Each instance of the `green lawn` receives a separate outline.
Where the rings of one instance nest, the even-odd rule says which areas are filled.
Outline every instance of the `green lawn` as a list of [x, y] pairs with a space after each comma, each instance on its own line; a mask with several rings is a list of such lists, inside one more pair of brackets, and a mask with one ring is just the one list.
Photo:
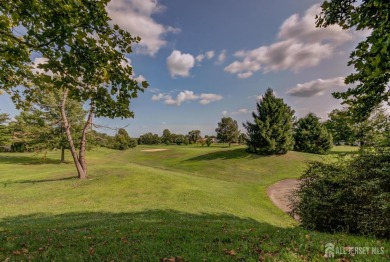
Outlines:
[[[140, 146], [123, 152], [104, 149], [88, 151], [89, 179], [84, 181], [74, 178], [75, 172], [73, 164], [58, 164], [59, 152], [50, 152], [46, 161], [31, 153], [0, 153], [0, 260], [77, 261], [130, 261], [157, 261], [164, 258], [177, 257], [176, 261], [257, 261], [261, 258], [267, 261], [323, 261], [325, 243], [331, 242], [342, 247], [351, 246], [385, 247], [386, 255], [355, 255], [355, 261], [389, 261], [390, 243], [372, 238], [351, 236], [344, 234], [327, 234], [303, 230], [289, 217], [273, 205], [267, 197], [265, 188], [281, 179], [299, 177], [307, 160], [334, 157], [291, 152], [282, 156], [258, 156], [247, 154], [244, 147], [158, 146], [154, 147]], [[336, 155], [356, 149], [347, 147], [338, 147], [332, 152]], [[163, 148], [168, 150], [157, 152], [143, 152], [155, 148]], [[351, 259], [350, 255], [337, 255], [338, 259], [344, 257]]]

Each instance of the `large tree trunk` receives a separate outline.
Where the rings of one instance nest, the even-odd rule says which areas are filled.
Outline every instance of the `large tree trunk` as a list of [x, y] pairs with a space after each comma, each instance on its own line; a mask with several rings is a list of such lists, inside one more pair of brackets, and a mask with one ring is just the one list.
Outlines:
[[70, 125], [66, 114], [66, 103], [68, 92], [68, 90], [64, 90], [63, 97], [61, 105], [61, 115], [63, 123], [65, 129], [65, 133], [67, 137], [67, 141], [68, 140], [71, 153], [73, 159], [78, 173], [78, 177], [81, 179], [85, 179], [87, 178], [87, 174], [80, 162], [76, 150], [71, 133], [70, 129]]
[[94, 107], [92, 103], [91, 105], [87, 121], [82, 131], [82, 135], [80, 141], [79, 160], [80, 163], [84, 171], [86, 177], [87, 175], [87, 166], [85, 157], [86, 147], [87, 137], [86, 139], [86, 134], [88, 130], [88, 129], [92, 124], [93, 115]]

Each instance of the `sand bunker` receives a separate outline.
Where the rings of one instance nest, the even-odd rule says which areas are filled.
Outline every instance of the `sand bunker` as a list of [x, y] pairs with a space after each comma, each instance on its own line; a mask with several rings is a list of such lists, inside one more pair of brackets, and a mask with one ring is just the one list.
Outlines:
[[141, 152], [156, 152], [165, 151], [169, 149], [147, 149], [145, 150], [141, 150]]
[[289, 197], [293, 190], [297, 189], [299, 185], [299, 181], [296, 179], [286, 179], [278, 182], [272, 185], [268, 188], [267, 193], [272, 202], [279, 208], [285, 212], [287, 212], [291, 211], [291, 209], [289, 205], [290, 204]]

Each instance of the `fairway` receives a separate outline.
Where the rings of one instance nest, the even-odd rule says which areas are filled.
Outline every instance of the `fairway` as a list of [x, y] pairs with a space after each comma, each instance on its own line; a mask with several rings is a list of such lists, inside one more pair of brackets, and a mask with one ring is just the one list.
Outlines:
[[[214, 146], [210, 147], [192, 146], [141, 146], [124, 152], [98, 148], [88, 152], [89, 180], [76, 180], [73, 163], [59, 164], [59, 152], [50, 152], [44, 162], [40, 156], [29, 153], [0, 153], [0, 259], [49, 261], [59, 257], [63, 260], [116, 261], [130, 260], [141, 261], [157, 261], [165, 258], [176, 257], [178, 261], [231, 261], [241, 260], [256, 261], [261, 257], [265, 260], [301, 261], [323, 259], [324, 243], [331, 242], [348, 245], [365, 245], [390, 247], [388, 242], [362, 237], [357, 237], [340, 234], [333, 235], [307, 231], [297, 227], [297, 223], [272, 204], [266, 193], [267, 187], [280, 180], [288, 178], [298, 178], [305, 166], [305, 161], [332, 157], [351, 148], [338, 148], [331, 155], [326, 157], [303, 153], [293, 152], [280, 156], [260, 156], [247, 154], [243, 146]], [[390, 257], [375, 256], [376, 261], [385, 261]], [[150, 152], [144, 150], [167, 149]]]

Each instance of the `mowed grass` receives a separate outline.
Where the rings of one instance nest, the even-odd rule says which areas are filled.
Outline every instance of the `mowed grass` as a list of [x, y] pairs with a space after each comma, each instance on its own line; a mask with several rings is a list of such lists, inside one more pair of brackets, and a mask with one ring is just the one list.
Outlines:
[[[353, 246], [385, 247], [386, 255], [362, 255], [353, 257], [362, 261], [389, 261], [389, 242], [372, 238], [351, 236], [344, 234], [326, 234], [304, 230], [298, 227], [296, 222], [274, 206], [266, 196], [266, 187], [281, 179], [299, 177], [305, 166], [305, 161], [324, 158], [320, 156], [295, 152], [280, 156], [258, 156], [247, 154], [244, 147], [158, 146], [152, 147], [140, 146], [132, 150], [122, 151], [99, 149], [88, 152], [89, 179], [82, 181], [75, 178], [73, 163], [59, 164], [59, 152], [50, 152], [44, 162], [40, 156], [29, 153], [0, 153], [0, 260], [75, 261], [156, 261], [166, 258], [176, 257], [176, 261], [293, 261], [320, 261], [324, 259], [324, 245], [329, 242], [342, 246]], [[347, 146], [335, 149], [334, 153], [352, 151]], [[160, 152], [145, 152], [144, 150], [157, 148], [168, 149]], [[348, 254], [337, 257], [353, 258]]]

